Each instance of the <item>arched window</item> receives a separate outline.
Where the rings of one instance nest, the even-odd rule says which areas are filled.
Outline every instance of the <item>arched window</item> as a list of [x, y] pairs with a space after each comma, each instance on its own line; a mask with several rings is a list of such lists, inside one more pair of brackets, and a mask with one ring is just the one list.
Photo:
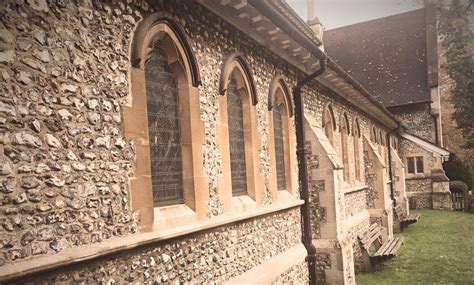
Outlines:
[[323, 127], [325, 131], [325, 133], [331, 145], [334, 147], [334, 130], [336, 130], [336, 127], [334, 115], [332, 107], [329, 103], [325, 109], [323, 115]]
[[[202, 145], [204, 138], [201, 126], [198, 91], [197, 87], [200, 83], [199, 69], [184, 31], [168, 13], [157, 12], [147, 16], [137, 27], [133, 39], [131, 53], [131, 80], [132, 94], [131, 107], [124, 107], [124, 136], [135, 141], [137, 166], [134, 177], [131, 181], [132, 208], [140, 211], [142, 225], [147, 226], [153, 222], [154, 212], [153, 208], [172, 205], [184, 205], [196, 211], [195, 201], [199, 199], [196, 189], [205, 189], [199, 179], [194, 179], [195, 176], [203, 176], [202, 157]], [[201, 194], [207, 197], [207, 192]]]
[[373, 126], [370, 134], [370, 137], [371, 141], [375, 144], [377, 144], [377, 134], [375, 126], [374, 128]]
[[360, 127], [357, 117], [354, 121], [353, 128], [353, 137], [354, 153], [355, 173], [355, 180], [360, 182], [361, 180], [361, 170], [360, 149], [360, 140], [361, 136]]
[[348, 140], [348, 136], [350, 133], [349, 121], [348, 120], [347, 115], [344, 111], [341, 115], [340, 120], [340, 126], [339, 128], [341, 136], [341, 140], [340, 153], [344, 168], [343, 175], [344, 173], [344, 180], [349, 183], [350, 181], [350, 177], [349, 152]]
[[255, 201], [257, 188], [256, 176], [258, 175], [258, 153], [260, 142], [257, 134], [256, 125], [256, 111], [254, 107], [257, 103], [257, 99], [255, 85], [253, 78], [247, 63], [240, 53], [233, 53], [227, 57], [224, 63], [219, 87], [221, 95], [226, 95], [221, 97], [219, 105], [220, 113], [220, 135], [226, 133], [228, 140], [220, 145], [223, 155], [223, 162], [230, 166], [230, 181], [232, 192], [232, 196], [250, 195]]
[[271, 186], [279, 190], [285, 190], [292, 192], [293, 177], [291, 177], [293, 160], [290, 154], [294, 152], [294, 145], [293, 136], [290, 135], [290, 119], [293, 114], [293, 110], [289, 90], [281, 76], [277, 76], [271, 81], [268, 100], [269, 118], [269, 150], [272, 166], [272, 171]]

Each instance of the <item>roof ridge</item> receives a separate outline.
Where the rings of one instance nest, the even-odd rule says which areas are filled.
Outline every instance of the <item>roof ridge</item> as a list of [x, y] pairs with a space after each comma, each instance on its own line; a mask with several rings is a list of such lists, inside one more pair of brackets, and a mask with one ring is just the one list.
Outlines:
[[394, 18], [398, 17], [412, 13], [414, 14], [426, 9], [426, 7], [421, 8], [401, 13], [390, 15], [383, 17], [373, 19], [352, 24], [347, 25], [331, 29], [328, 29], [323, 32], [325, 33], [332, 32], [338, 30], [344, 29], [355, 26], [365, 24], [372, 22], [376, 22], [390, 18]]

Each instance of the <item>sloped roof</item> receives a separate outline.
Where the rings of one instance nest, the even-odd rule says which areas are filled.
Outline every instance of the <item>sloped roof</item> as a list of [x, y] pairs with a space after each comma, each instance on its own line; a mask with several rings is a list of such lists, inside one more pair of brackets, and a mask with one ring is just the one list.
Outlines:
[[448, 157], [450, 154], [449, 150], [446, 149], [435, 144], [427, 140], [414, 135], [407, 132], [402, 132], [401, 135], [404, 138], [411, 141], [416, 144], [420, 146], [428, 151], [433, 152], [445, 157]]
[[366, 88], [381, 103], [386, 107], [431, 101], [427, 80], [426, 23], [426, 8], [416, 10], [352, 25], [325, 31], [324, 36], [325, 52]]

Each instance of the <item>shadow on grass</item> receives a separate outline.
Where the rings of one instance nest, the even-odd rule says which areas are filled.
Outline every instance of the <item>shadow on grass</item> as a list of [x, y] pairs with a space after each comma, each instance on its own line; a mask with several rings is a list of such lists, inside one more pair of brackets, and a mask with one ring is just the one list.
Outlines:
[[420, 210], [421, 217], [418, 222], [409, 226], [402, 234], [405, 238], [404, 244], [396, 257], [386, 262], [382, 270], [374, 273], [357, 275], [357, 285], [372, 284], [474, 284], [474, 214], [459, 212], [428, 210]]

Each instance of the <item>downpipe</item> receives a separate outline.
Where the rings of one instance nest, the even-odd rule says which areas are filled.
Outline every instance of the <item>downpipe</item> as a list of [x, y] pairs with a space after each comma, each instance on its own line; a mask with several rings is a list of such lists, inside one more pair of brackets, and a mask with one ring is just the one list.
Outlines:
[[327, 63], [327, 58], [320, 58], [319, 62], [320, 68], [306, 77], [298, 81], [293, 90], [293, 97], [295, 109], [295, 122], [297, 142], [297, 151], [299, 180], [299, 185], [301, 190], [300, 195], [304, 203], [301, 207], [302, 217], [303, 243], [308, 253], [307, 259], [309, 275], [309, 284], [316, 285], [316, 249], [312, 243], [311, 224], [310, 216], [309, 195], [308, 183], [307, 166], [305, 145], [304, 122], [304, 103], [301, 94], [301, 89], [309, 82], [325, 72]]
[[387, 133], [387, 143], [388, 159], [388, 163], [390, 182], [390, 196], [393, 202], [393, 206], [394, 208], [397, 204], [394, 194], [394, 187], [393, 182], [394, 184], [393, 175], [392, 162], [391, 143], [391, 134], [400, 129], [400, 126], [398, 126], [398, 127], [392, 130]]

